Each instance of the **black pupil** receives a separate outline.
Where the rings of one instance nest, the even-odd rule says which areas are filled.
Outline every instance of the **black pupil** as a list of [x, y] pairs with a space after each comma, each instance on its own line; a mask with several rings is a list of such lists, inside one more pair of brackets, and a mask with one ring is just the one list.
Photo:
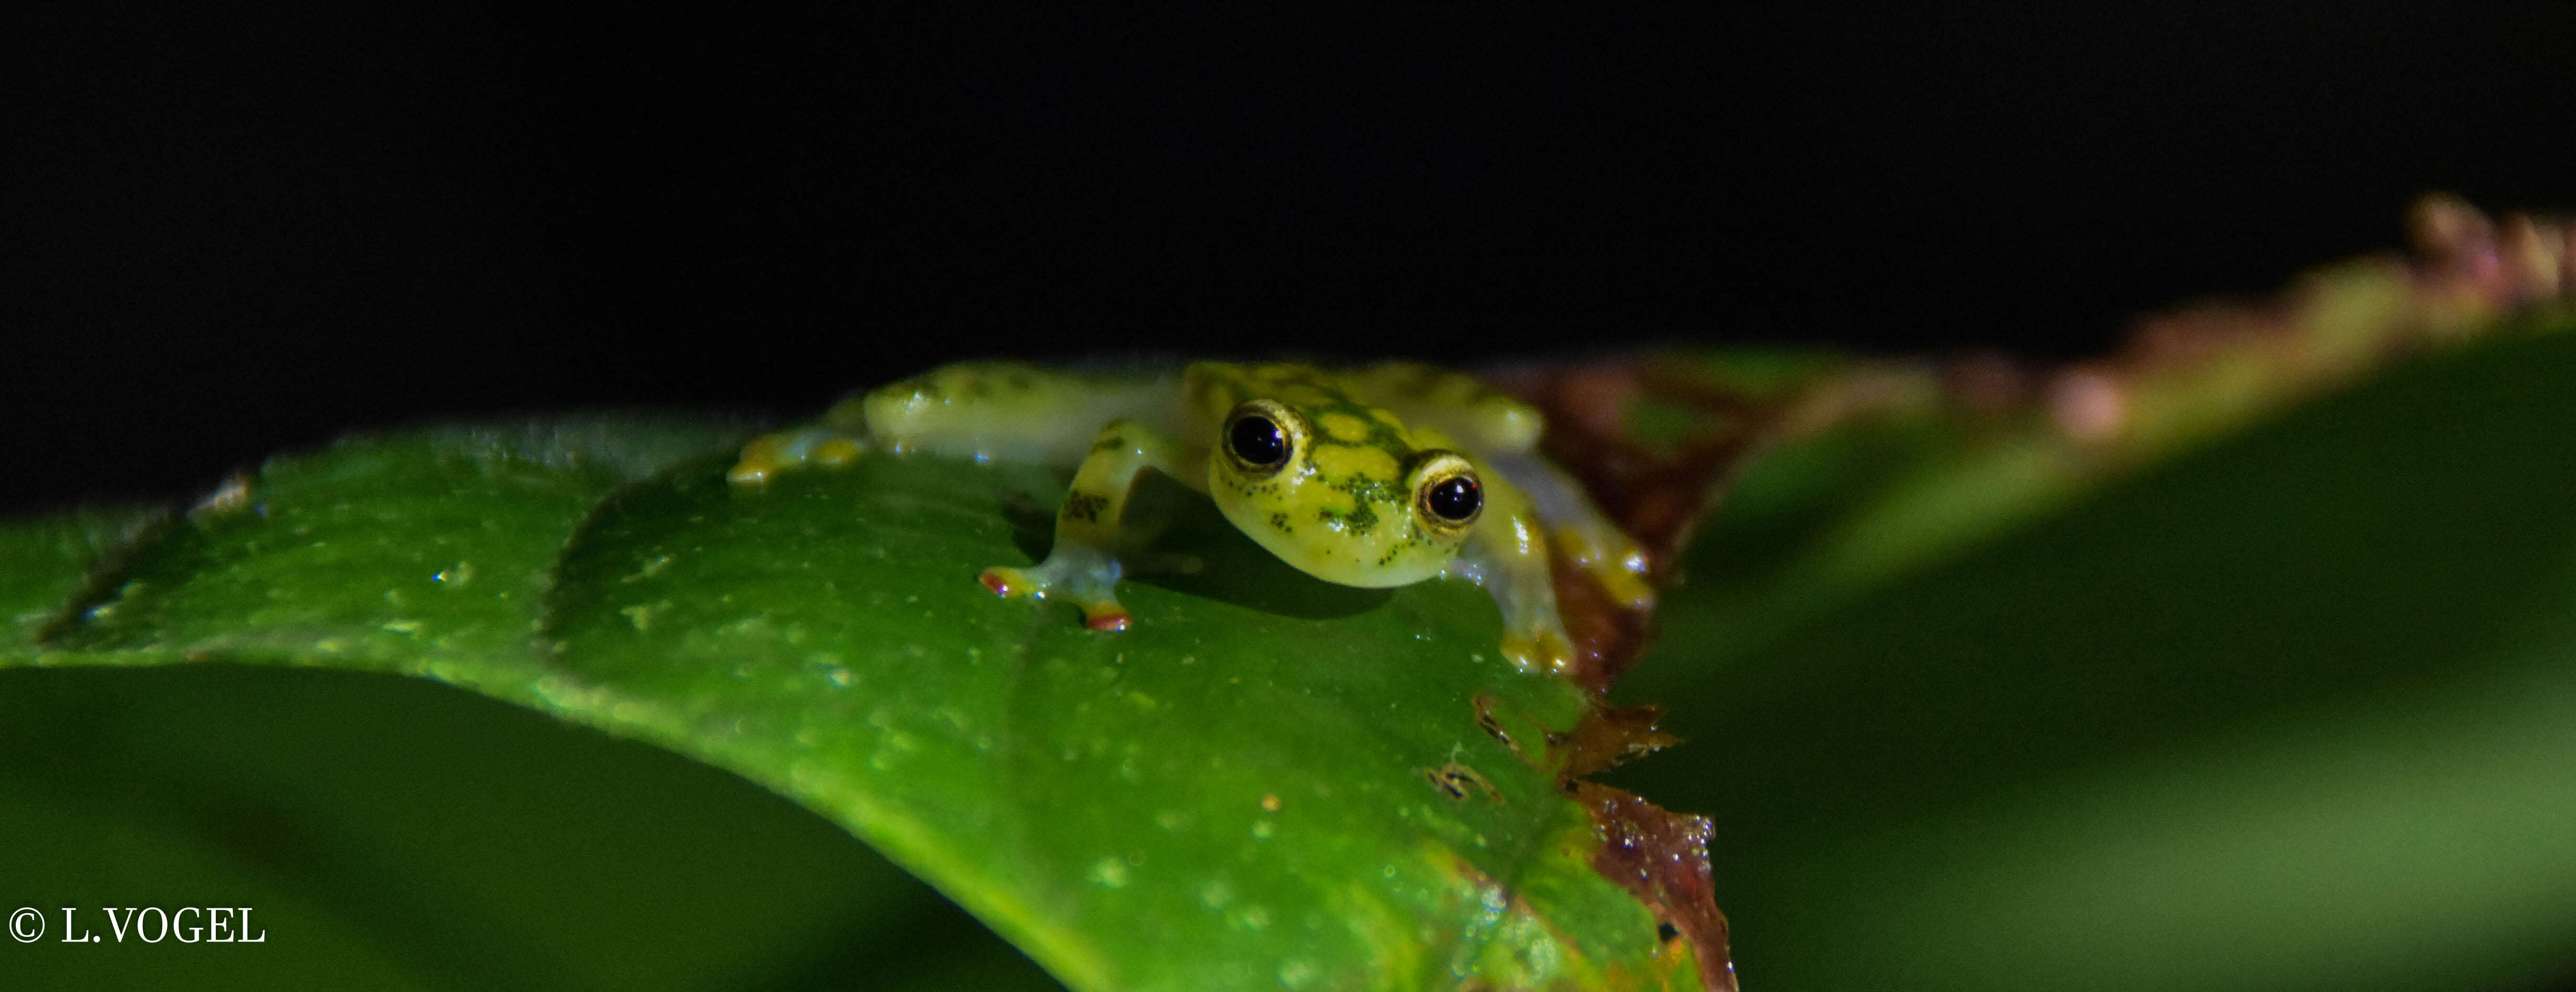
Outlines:
[[1426, 503], [1431, 512], [1446, 520], [1461, 521], [1474, 517], [1481, 505], [1481, 491], [1477, 482], [1470, 477], [1460, 476], [1447, 479], [1433, 486], [1426, 497]]
[[1229, 432], [1229, 445], [1236, 456], [1248, 464], [1259, 466], [1274, 466], [1284, 461], [1288, 453], [1288, 444], [1277, 425], [1267, 418], [1257, 415], [1246, 415], [1235, 420]]

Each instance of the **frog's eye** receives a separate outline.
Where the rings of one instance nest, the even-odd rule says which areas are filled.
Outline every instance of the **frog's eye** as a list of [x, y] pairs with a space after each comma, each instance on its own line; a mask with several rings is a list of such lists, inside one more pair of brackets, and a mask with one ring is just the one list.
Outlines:
[[1452, 533], [1462, 531], [1477, 519], [1484, 505], [1482, 486], [1472, 466], [1464, 458], [1447, 451], [1426, 452], [1415, 474], [1415, 502], [1425, 525], [1437, 532]]
[[1227, 455], [1244, 474], [1257, 479], [1275, 473], [1291, 461], [1298, 448], [1303, 429], [1302, 420], [1278, 403], [1267, 400], [1253, 400], [1240, 405], [1229, 415], [1223, 430], [1223, 446]]
[[1460, 475], [1445, 479], [1426, 491], [1423, 504], [1434, 515], [1448, 521], [1462, 523], [1472, 521], [1482, 509], [1481, 487], [1472, 475]]

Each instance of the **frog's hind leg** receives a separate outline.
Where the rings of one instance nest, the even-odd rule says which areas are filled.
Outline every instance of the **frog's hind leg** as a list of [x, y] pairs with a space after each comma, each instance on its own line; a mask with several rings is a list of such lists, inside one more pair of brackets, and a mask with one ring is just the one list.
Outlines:
[[1636, 542], [1609, 520], [1575, 480], [1550, 463], [1526, 453], [1501, 453], [1487, 456], [1487, 464], [1518, 488], [1547, 529], [1549, 542], [1579, 568], [1588, 573], [1613, 600], [1632, 610], [1650, 610], [1656, 602], [1645, 554]]
[[1045, 561], [1026, 569], [1000, 566], [984, 569], [978, 580], [999, 595], [1066, 599], [1082, 609], [1087, 627], [1097, 630], [1124, 630], [1130, 614], [1115, 599], [1115, 587], [1124, 571], [1117, 554], [1132, 544], [1134, 535], [1122, 530], [1124, 511], [1140, 472], [1155, 468], [1196, 489], [1206, 486], [1203, 455], [1138, 422], [1118, 419], [1103, 428], [1078, 468], [1058, 514], [1054, 544]]
[[726, 478], [733, 483], [755, 485], [768, 482], [780, 472], [810, 464], [830, 468], [844, 467], [861, 457], [870, 447], [859, 398], [854, 396], [835, 405], [818, 424], [763, 435], [747, 443]]

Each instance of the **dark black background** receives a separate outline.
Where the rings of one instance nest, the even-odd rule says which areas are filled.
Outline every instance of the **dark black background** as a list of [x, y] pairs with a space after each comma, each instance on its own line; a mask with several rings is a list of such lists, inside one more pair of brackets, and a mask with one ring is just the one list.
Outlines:
[[2576, 206], [2576, 5], [2266, 3], [1572, 6], [1552, 11], [1469, 3], [1388, 4], [1257, 14], [1138, 2], [1043, 13], [951, 2], [688, 13], [344, 4], [0, 15], [0, 316], [6, 440], [0, 510], [190, 492], [268, 452], [419, 419], [639, 403], [808, 412], [840, 390], [957, 357], [1132, 350], [1402, 354], [1456, 363], [1656, 342], [1823, 341], [1906, 351], [1992, 345], [2061, 356], [2102, 350], [2136, 312], [2207, 293], [2266, 291], [2302, 267], [2399, 243], [2401, 209], [2419, 191], [2453, 189], [2492, 209]]

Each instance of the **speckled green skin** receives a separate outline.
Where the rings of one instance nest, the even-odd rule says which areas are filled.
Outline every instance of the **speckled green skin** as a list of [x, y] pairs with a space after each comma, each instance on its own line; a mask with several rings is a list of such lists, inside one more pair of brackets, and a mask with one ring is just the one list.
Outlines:
[[1208, 457], [1206, 489], [1233, 524], [1285, 561], [1317, 577], [1347, 585], [1373, 587], [1408, 585], [1441, 572], [1457, 557], [1471, 527], [1446, 524], [1421, 507], [1420, 491], [1438, 474], [1475, 473], [1445, 435], [1427, 426], [1410, 429], [1391, 412], [1355, 397], [1354, 382], [1304, 365], [1236, 365], [1204, 363], [1190, 367], [1185, 382], [1200, 436], [1215, 438], [1231, 411], [1252, 403], [1281, 421], [1293, 444], [1287, 465], [1274, 472], [1257, 474], [1230, 457]]
[[[1465, 375], [1416, 364], [1393, 363], [1342, 371], [1292, 363], [1246, 364], [1204, 362], [1162, 371], [1093, 373], [1014, 363], [961, 363], [879, 388], [840, 403], [818, 425], [763, 437], [747, 447], [731, 478], [752, 485], [799, 464], [843, 465], [869, 449], [1043, 464], [1074, 472], [1049, 557], [1035, 566], [985, 569], [980, 579], [998, 594], [1064, 598], [1081, 606], [1091, 627], [1120, 630], [1130, 621], [1114, 592], [1139, 537], [1124, 526], [1124, 505], [1138, 475], [1149, 467], [1208, 494], [1232, 524], [1284, 561], [1327, 582], [1366, 587], [1401, 586], [1448, 573], [1484, 583], [1505, 614], [1502, 652], [1527, 668], [1556, 670], [1571, 660], [1549, 575], [1549, 525], [1598, 545], [1612, 530], [1583, 502], [1568, 520], [1543, 520], [1527, 495], [1483, 460], [1501, 454], [1527, 463], [1541, 426], [1537, 412]], [[1256, 409], [1279, 425], [1291, 444], [1288, 458], [1277, 467], [1247, 465], [1220, 442], [1225, 425], [1240, 411]], [[1463, 475], [1483, 492], [1483, 512], [1466, 522], [1447, 521], [1427, 510], [1424, 494], [1432, 484]], [[1630, 557], [1610, 570], [1643, 592]]]

